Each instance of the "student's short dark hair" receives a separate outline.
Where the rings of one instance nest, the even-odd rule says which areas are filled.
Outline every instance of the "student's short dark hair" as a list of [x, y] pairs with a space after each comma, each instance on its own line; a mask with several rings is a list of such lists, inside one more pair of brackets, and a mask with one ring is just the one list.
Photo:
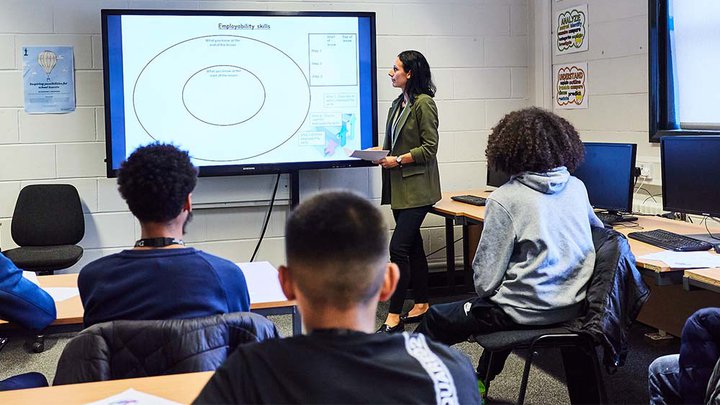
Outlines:
[[388, 261], [387, 246], [388, 230], [379, 209], [364, 197], [349, 191], [330, 191], [317, 194], [300, 204], [288, 217], [285, 230], [285, 240], [287, 261], [299, 288], [312, 303], [328, 305], [337, 308], [345, 309], [356, 304], [368, 302], [380, 288]]
[[181, 212], [186, 198], [195, 188], [197, 180], [197, 170], [191, 162], [188, 152], [179, 149], [172, 144], [154, 143], [136, 149], [120, 167], [118, 174], [118, 190], [127, 203], [130, 210], [141, 222], [167, 222], [177, 217]]
[[488, 140], [486, 156], [490, 166], [511, 174], [515, 174], [526, 171], [545, 172], [560, 166], [565, 166], [572, 173], [584, 159], [584, 148], [579, 136], [574, 127], [565, 119], [549, 111], [535, 107], [532, 107], [509, 113], [493, 128]]

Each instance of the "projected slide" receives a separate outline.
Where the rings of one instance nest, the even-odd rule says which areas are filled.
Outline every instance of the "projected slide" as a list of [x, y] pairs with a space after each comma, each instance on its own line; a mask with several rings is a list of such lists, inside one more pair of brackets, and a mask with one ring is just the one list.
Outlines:
[[303, 18], [254, 16], [163, 16], [125, 15], [121, 19], [123, 111], [125, 156], [137, 147], [155, 140], [173, 143], [190, 151], [195, 163], [201, 166], [216, 165], [335, 160], [348, 160], [347, 151], [367, 147], [361, 140], [359, 125], [363, 118], [361, 114], [358, 30], [357, 18]]

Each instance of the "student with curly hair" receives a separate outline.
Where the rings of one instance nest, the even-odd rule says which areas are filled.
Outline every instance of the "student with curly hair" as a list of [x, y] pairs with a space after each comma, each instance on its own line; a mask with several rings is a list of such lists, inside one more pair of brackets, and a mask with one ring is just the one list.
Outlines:
[[[513, 174], [511, 180], [493, 192], [487, 200], [483, 230], [473, 263], [475, 289], [479, 297], [466, 301], [433, 306], [416, 330], [448, 345], [467, 340], [471, 335], [519, 328], [525, 325], [549, 325], [570, 320], [579, 315], [585, 296], [586, 286], [594, 267], [595, 254], [590, 227], [601, 227], [602, 223], [592, 211], [584, 184], [570, 174], [583, 161], [584, 149], [578, 134], [568, 121], [548, 111], [537, 108], [529, 108], [507, 114], [494, 128], [489, 137], [486, 156], [491, 167]], [[483, 378], [490, 367], [490, 380], [500, 372], [508, 354], [495, 353], [493, 366], [487, 363], [489, 358], [484, 351], [477, 370]]]
[[182, 319], [249, 310], [249, 296], [245, 279], [239, 267], [229, 261], [184, 245], [183, 238], [185, 227], [192, 215], [191, 194], [197, 182], [197, 170], [193, 165], [187, 152], [167, 144], [156, 143], [136, 149], [121, 166], [118, 175], [118, 189], [134, 216], [140, 221], [141, 239], [136, 242], [134, 248], [104, 257], [88, 264], [81, 271], [78, 278], [78, 286], [84, 309], [84, 327], [102, 322], [120, 319], [129, 320], [153, 320]]

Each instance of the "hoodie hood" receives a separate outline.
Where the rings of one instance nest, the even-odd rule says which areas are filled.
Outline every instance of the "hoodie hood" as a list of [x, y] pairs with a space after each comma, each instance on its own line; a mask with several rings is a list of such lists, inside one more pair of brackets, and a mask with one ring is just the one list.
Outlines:
[[523, 172], [513, 177], [523, 184], [535, 190], [545, 194], [554, 194], [562, 191], [565, 187], [570, 177], [570, 174], [566, 167], [560, 166], [549, 171], [540, 173], [536, 172]]

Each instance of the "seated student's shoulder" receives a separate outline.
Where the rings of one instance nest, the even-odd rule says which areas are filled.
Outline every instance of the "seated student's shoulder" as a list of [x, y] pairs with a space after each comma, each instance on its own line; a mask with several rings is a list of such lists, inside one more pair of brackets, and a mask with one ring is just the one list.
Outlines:
[[83, 266], [78, 275], [78, 284], [83, 280], [98, 277], [105, 273], [113, 271], [115, 267], [114, 265], [118, 259], [122, 252], [111, 254], [92, 261]]
[[209, 265], [211, 267], [217, 271], [227, 271], [238, 272], [242, 273], [239, 266], [233, 262], [227, 259], [199, 250], [195, 250], [196, 255]]

